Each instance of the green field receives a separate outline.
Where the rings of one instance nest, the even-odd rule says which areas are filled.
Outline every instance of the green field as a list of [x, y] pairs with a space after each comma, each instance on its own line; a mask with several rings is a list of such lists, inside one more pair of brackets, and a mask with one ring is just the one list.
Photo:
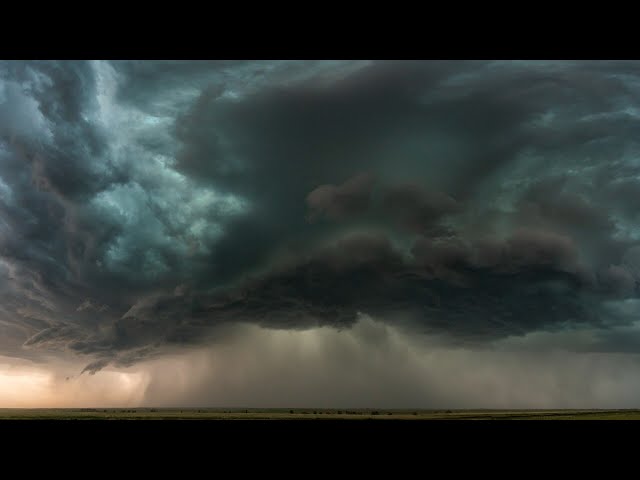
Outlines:
[[342, 409], [215, 409], [141, 408], [123, 409], [84, 408], [80, 409], [0, 409], [0, 420], [324, 420], [480, 420], [640, 420], [640, 410], [408, 410]]

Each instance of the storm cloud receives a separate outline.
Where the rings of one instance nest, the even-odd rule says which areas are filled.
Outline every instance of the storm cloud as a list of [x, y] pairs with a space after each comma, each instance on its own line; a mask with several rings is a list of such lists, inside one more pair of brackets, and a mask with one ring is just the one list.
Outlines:
[[110, 367], [127, 368], [182, 349], [187, 351], [224, 345], [239, 325], [296, 332], [319, 328], [347, 334], [364, 314], [406, 335], [432, 335], [453, 348], [492, 349], [495, 343], [524, 338], [577, 338], [589, 331], [590, 342], [564, 341], [566, 351], [635, 355], [640, 345], [629, 332], [639, 312], [640, 232], [636, 227], [639, 201], [640, 66], [637, 62], [539, 61], [139, 61], [0, 62], [0, 355], [46, 363], [51, 356], [73, 356], [88, 374]]

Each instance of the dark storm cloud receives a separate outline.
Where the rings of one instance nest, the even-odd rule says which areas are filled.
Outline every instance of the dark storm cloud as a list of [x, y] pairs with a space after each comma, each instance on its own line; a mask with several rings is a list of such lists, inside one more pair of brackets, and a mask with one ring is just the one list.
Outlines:
[[383, 201], [386, 214], [393, 220], [397, 220], [403, 226], [419, 233], [428, 233], [440, 219], [447, 215], [460, 210], [460, 205], [450, 196], [440, 191], [428, 191], [419, 185], [413, 184], [393, 186], [388, 191]]
[[374, 178], [369, 174], [364, 173], [354, 177], [337, 186], [333, 185], [321, 185], [308, 194], [306, 201], [311, 211], [311, 220], [319, 216], [323, 216], [329, 219], [338, 220], [361, 213], [365, 212], [369, 206], [371, 194]]
[[[351, 327], [362, 312], [409, 330], [440, 335], [452, 341], [480, 345], [485, 342], [541, 330], [554, 330], [571, 327], [606, 328], [607, 321], [620, 321], [619, 317], [601, 307], [601, 298], [628, 298], [636, 293], [623, 268], [615, 268], [605, 272], [600, 285], [587, 275], [578, 261], [575, 246], [565, 237], [545, 232], [522, 230], [503, 242], [466, 245], [461, 241], [420, 239], [415, 245], [409, 258], [403, 257], [383, 235], [367, 234], [347, 236], [302, 258], [290, 259], [272, 267], [268, 273], [245, 281], [232, 288], [206, 294], [181, 292], [151, 297], [138, 303], [122, 318], [116, 322], [110, 343], [115, 349], [138, 348], [144, 345], [194, 345], [206, 339], [212, 343], [220, 331], [213, 328], [236, 323], [256, 323], [266, 328], [293, 329], [326, 326], [342, 329]], [[615, 350], [614, 344], [608, 343], [606, 348]]]
[[636, 283], [637, 281], [629, 270], [621, 266], [616, 265], [612, 265], [601, 273], [601, 283], [603, 284], [603, 288], [617, 292], [621, 292], [624, 296], [636, 291]]
[[640, 173], [638, 158], [640, 67], [631, 62], [126, 62], [7, 62], [0, 65], [0, 323], [3, 352], [33, 356], [40, 350], [56, 348], [94, 356], [91, 373], [110, 362], [130, 364], [168, 346], [215, 342], [221, 323], [251, 322], [270, 327], [298, 329], [317, 324], [348, 328], [359, 311], [407, 327], [477, 342], [530, 332], [565, 328], [568, 324], [604, 328], [635, 320], [624, 305], [638, 295], [640, 234], [635, 225]]

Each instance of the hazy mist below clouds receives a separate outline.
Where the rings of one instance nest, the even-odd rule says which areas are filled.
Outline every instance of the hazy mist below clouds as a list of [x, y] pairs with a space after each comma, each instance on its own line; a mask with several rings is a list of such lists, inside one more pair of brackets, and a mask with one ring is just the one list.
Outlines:
[[541, 344], [556, 344], [551, 352], [541, 348], [540, 339], [528, 338], [502, 342], [486, 349], [454, 348], [432, 337], [410, 335], [364, 316], [351, 329], [340, 331], [327, 327], [296, 331], [264, 329], [253, 325], [239, 325], [226, 334], [224, 343], [217, 346], [171, 353], [124, 368], [106, 368], [93, 375], [77, 375], [78, 365], [71, 362], [49, 362], [41, 365], [0, 361], [0, 403], [5, 407], [146, 407], [349, 408], [500, 408], [635, 408], [640, 390], [640, 358], [636, 355], [570, 352], [566, 349], [571, 337], [555, 339], [550, 334]]
[[428, 338], [410, 336], [365, 317], [351, 329], [340, 332], [326, 327], [297, 332], [249, 327], [233, 341], [219, 348], [195, 352], [179, 357], [150, 363], [147, 371], [150, 376], [144, 399], [146, 405], [233, 406], [243, 407], [431, 408], [634, 408], [640, 393], [640, 357], [615, 354], [572, 353], [560, 350], [551, 353], [536, 351], [523, 352], [499, 346], [497, 351], [453, 348]]

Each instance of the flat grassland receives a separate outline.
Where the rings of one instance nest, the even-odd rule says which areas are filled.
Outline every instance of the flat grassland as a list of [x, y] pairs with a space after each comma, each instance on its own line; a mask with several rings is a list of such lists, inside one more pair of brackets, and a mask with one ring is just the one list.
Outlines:
[[76, 409], [0, 409], [0, 420], [544, 420], [640, 420], [640, 410], [405, 410], [359, 409], [276, 409], [206, 408], [196, 409], [162, 408], [80, 408]]

